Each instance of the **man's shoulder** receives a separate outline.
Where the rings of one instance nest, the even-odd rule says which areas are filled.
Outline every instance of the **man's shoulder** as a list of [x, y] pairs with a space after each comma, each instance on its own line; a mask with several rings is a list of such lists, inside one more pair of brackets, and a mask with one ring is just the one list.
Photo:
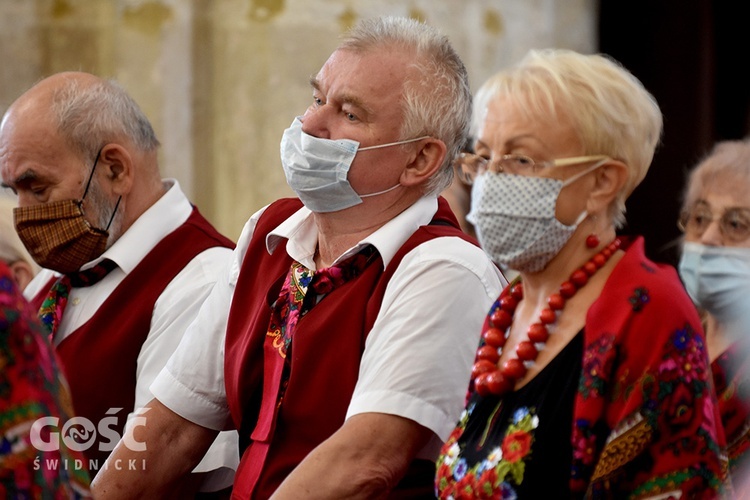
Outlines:
[[261, 222], [265, 225], [271, 226], [269, 230], [283, 222], [297, 212], [304, 206], [300, 200], [296, 198], [281, 198], [269, 204], [263, 211], [258, 218], [258, 227], [260, 227]]
[[185, 233], [183, 237], [190, 237], [191, 241], [195, 239], [202, 240], [210, 247], [215, 246], [227, 247], [233, 250], [235, 243], [221, 233], [215, 226], [204, 217], [195, 206], [193, 211], [185, 222], [173, 232], [166, 236], [165, 238], [182, 235], [180, 233]]

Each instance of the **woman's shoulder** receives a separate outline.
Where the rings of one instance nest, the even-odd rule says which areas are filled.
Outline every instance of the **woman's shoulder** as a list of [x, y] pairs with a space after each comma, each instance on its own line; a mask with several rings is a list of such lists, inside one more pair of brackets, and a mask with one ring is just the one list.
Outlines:
[[647, 290], [651, 300], [670, 303], [681, 302], [693, 306], [675, 268], [669, 264], [655, 262], [645, 255], [643, 237], [629, 238], [625, 249], [625, 255], [618, 264], [612, 274], [608, 288], [613, 289]]
[[587, 322], [587, 329], [602, 332], [618, 332], [621, 336], [628, 332], [640, 331], [636, 336], [642, 338], [642, 331], [649, 331], [651, 336], [668, 335], [686, 328], [695, 331], [701, 331], [700, 319], [696, 310], [683, 286], [675, 269], [670, 265], [655, 263], [644, 255], [642, 238], [638, 238], [625, 248], [626, 253], [615, 267], [599, 297], [590, 310]]

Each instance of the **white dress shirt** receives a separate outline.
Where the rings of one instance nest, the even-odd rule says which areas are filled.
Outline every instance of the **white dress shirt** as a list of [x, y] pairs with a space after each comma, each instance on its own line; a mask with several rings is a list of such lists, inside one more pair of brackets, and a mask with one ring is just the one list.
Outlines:
[[[504, 278], [481, 249], [456, 237], [440, 237], [422, 244], [406, 254], [388, 284], [379, 313], [367, 338], [357, 384], [346, 416], [371, 412], [392, 414], [408, 418], [433, 431], [436, 436], [419, 454], [420, 458], [435, 459], [443, 442], [455, 426], [463, 406], [482, 325], [487, 311], [505, 284]], [[231, 425], [223, 379], [225, 333], [229, 311], [242, 262], [262, 209], [251, 217], [245, 226], [230, 266], [217, 282], [180, 346], [151, 386], [152, 393], [165, 405], [186, 419], [210, 428], [224, 429]], [[398, 250], [420, 225], [429, 224], [438, 207], [435, 197], [423, 198], [338, 258], [338, 262], [357, 252], [363, 245], [372, 244], [377, 248], [386, 267]], [[267, 248], [271, 253], [283, 242], [289, 256], [311, 269], [315, 269], [313, 258], [317, 244], [317, 228], [310, 210], [302, 208], [265, 237]]]
[[[231, 259], [232, 250], [222, 247], [214, 247], [201, 252], [184, 267], [167, 286], [154, 305], [150, 331], [137, 358], [135, 409], [146, 405], [153, 397], [149, 387], [178, 345], [187, 327], [194, 319], [202, 302], [208, 295], [216, 279]], [[55, 346], [88, 321], [121, 282], [161, 240], [184, 223], [192, 213], [193, 207], [175, 179], [166, 179], [164, 183], [166, 192], [158, 201], [142, 214], [124, 234], [98, 258], [82, 267], [91, 267], [106, 258], [115, 262], [118, 266], [99, 282], [89, 287], [73, 288], [69, 295], [67, 305], [54, 339]], [[230, 486], [239, 461], [238, 456], [238, 437], [236, 432], [221, 433], [195, 472], [215, 471], [201, 489], [206, 492]], [[23, 291], [28, 300], [37, 295], [47, 284], [51, 278], [59, 276], [54, 270], [43, 269]]]

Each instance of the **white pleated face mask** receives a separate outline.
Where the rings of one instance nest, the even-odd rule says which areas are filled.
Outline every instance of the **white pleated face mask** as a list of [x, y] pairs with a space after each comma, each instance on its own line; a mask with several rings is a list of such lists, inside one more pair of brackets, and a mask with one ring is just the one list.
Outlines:
[[564, 246], [587, 215], [584, 210], [573, 225], [565, 225], [555, 218], [556, 203], [562, 188], [597, 168], [607, 160], [603, 160], [565, 181], [555, 179], [502, 173], [484, 173], [474, 180], [471, 196], [471, 209], [466, 219], [475, 226], [478, 239], [485, 252], [498, 264], [504, 267], [522, 272], [538, 272], [545, 268], [549, 262]]
[[348, 139], [334, 140], [314, 137], [302, 131], [302, 123], [298, 116], [283, 134], [280, 146], [281, 161], [288, 184], [298, 196], [306, 207], [312, 211], [321, 213], [339, 211], [362, 203], [362, 198], [380, 195], [398, 188], [400, 183], [382, 191], [360, 195], [354, 191], [348, 180], [348, 173], [357, 152], [410, 143], [427, 137], [422, 137], [363, 148], [359, 148], [359, 142]]
[[708, 246], [697, 243], [688, 242], [683, 245], [682, 253], [678, 268], [680, 276], [690, 297], [698, 307], [706, 310], [724, 325], [734, 324], [750, 325], [750, 248]]

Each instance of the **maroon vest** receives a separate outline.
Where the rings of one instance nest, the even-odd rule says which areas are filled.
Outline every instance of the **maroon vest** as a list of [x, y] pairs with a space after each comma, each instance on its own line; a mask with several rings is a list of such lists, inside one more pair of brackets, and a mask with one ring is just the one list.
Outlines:
[[[272, 305], [293, 261], [280, 245], [271, 256], [266, 249], [265, 236], [302, 206], [298, 199], [280, 200], [269, 207], [260, 218], [242, 265], [227, 326], [225, 358], [225, 379], [227, 399], [234, 423], [240, 432], [242, 459], [235, 478], [233, 498], [267, 498], [307, 454], [341, 427], [356, 383], [366, 337], [378, 314], [386, 286], [404, 255], [423, 242], [442, 236], [455, 236], [476, 243], [461, 231], [446, 201], [439, 197], [439, 208], [431, 224], [419, 228], [399, 250], [385, 270], [380, 255], [357, 277], [331, 292], [297, 323], [292, 344], [290, 373], [282, 404], [272, 415], [260, 415], [264, 381], [264, 356], [279, 356], [278, 352], [265, 341]], [[424, 479], [419, 486], [433, 491], [434, 464], [414, 463]]]
[[[187, 221], [160, 241], [123, 280], [104, 302], [91, 319], [62, 341], [56, 348], [69, 385], [76, 416], [88, 418], [97, 428], [110, 409], [123, 409], [115, 414], [116, 419], [106, 421], [105, 425], [121, 436], [127, 414], [134, 409], [137, 358], [149, 332], [155, 302], [174, 277], [196, 256], [205, 250], [214, 247], [234, 248], [234, 243], [217, 232], [195, 207]], [[116, 442], [110, 444], [108, 438], [96, 429], [97, 439], [85, 452], [87, 460], [98, 460], [99, 470]], [[39, 308], [47, 293], [48, 287], [31, 301], [35, 308]], [[98, 470], [91, 470], [92, 477]]]

